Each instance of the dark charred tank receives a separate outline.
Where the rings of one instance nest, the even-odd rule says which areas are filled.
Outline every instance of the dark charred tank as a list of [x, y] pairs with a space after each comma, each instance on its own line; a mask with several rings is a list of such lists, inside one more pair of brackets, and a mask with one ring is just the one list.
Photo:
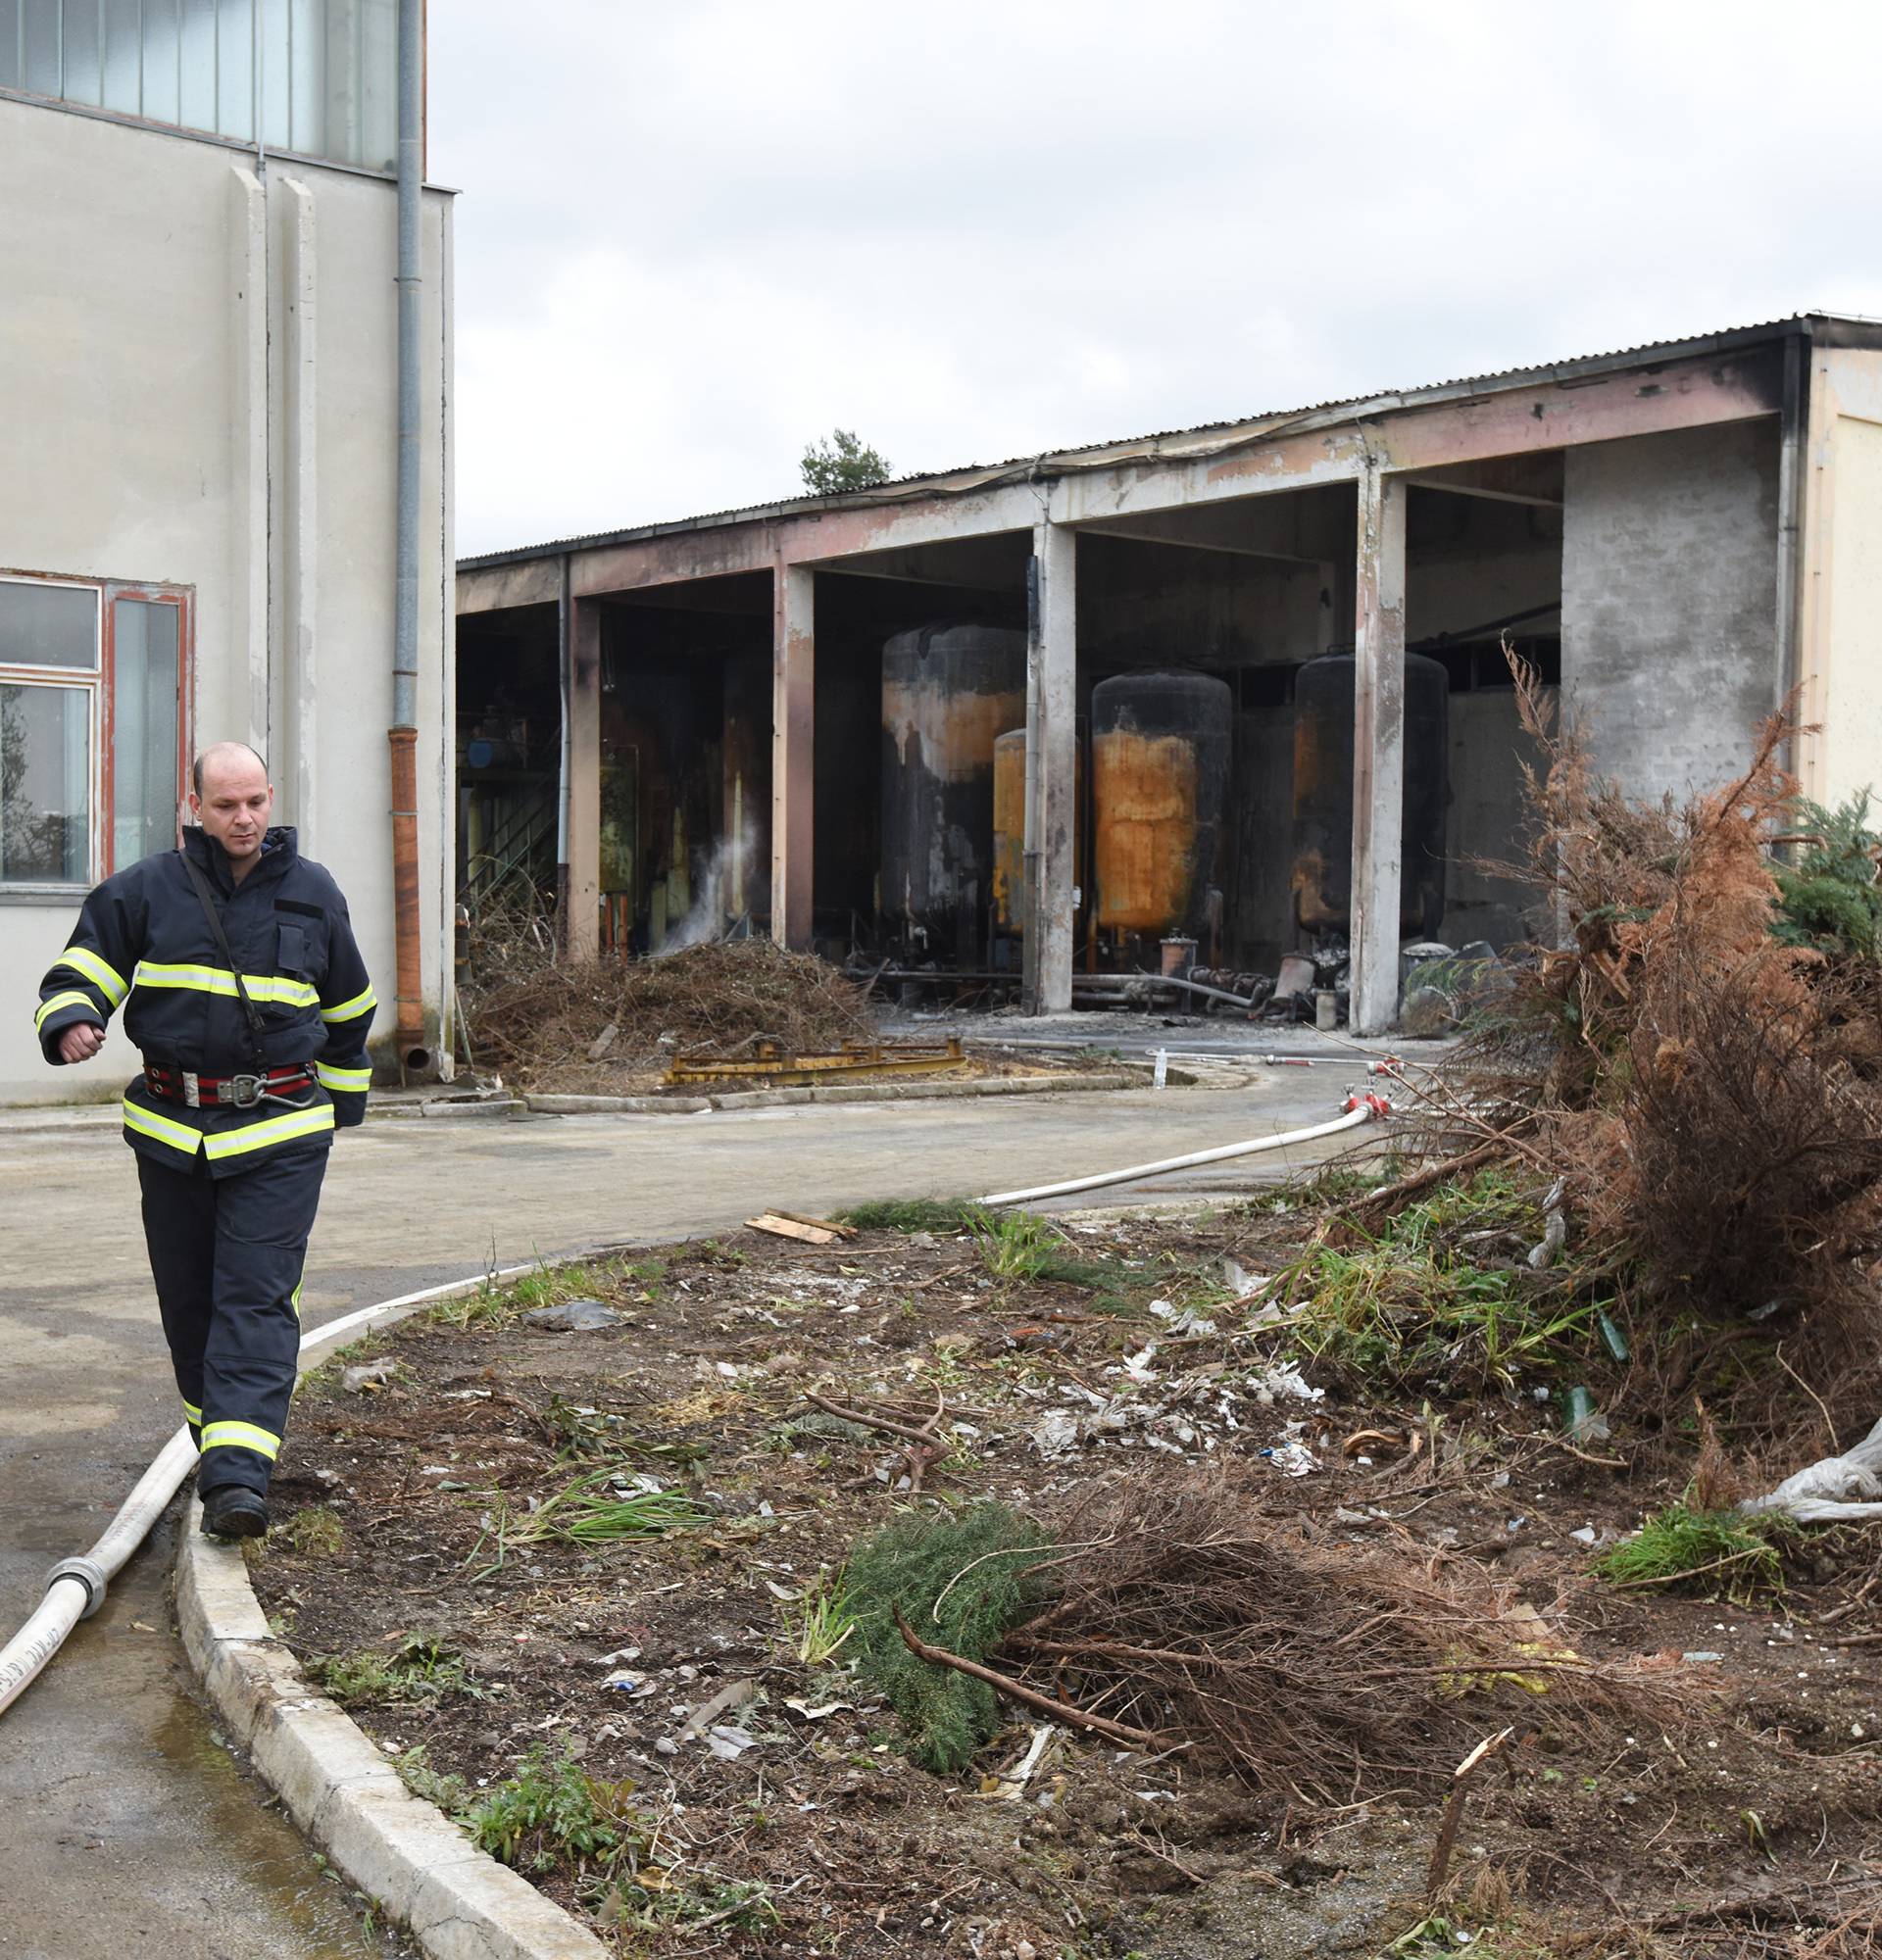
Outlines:
[[1005, 932], [1023, 932], [1024, 873], [1024, 819], [1026, 729], [1019, 727], [999, 735], [994, 746], [993, 790], [992, 900], [995, 926]]
[[1093, 689], [1091, 714], [1097, 924], [1108, 931], [1151, 937], [1177, 934], [1203, 939], [1218, 925], [1221, 850], [1232, 735], [1232, 694], [1225, 682], [1193, 671], [1116, 675]]
[[[1292, 878], [1295, 921], [1309, 935], [1350, 932], [1356, 660], [1349, 653], [1320, 656], [1301, 668], [1296, 678]], [[1437, 934], [1445, 909], [1449, 743], [1449, 676], [1442, 662], [1409, 652], [1405, 660], [1403, 843], [1400, 930], [1428, 940]]]
[[886, 925], [895, 936], [932, 956], [966, 965], [986, 941], [993, 894], [993, 808], [995, 739], [1025, 715], [1025, 635], [1018, 630], [973, 625], [937, 624], [895, 635], [884, 645], [882, 684], [882, 804], [881, 904]]

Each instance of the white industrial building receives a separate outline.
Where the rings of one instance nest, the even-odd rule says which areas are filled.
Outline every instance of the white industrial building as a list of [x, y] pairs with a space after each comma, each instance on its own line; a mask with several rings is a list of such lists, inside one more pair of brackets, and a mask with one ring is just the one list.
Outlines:
[[[451, 196], [419, 186], [422, 84], [407, 85], [408, 306], [408, 541], [399, 564], [401, 0], [0, 0], [0, 1102], [116, 1094], [135, 1060], [116, 1031], [99, 1067], [56, 1072], [43, 1064], [31, 1028], [35, 990], [91, 884], [173, 841], [188, 756], [215, 738], [245, 739], [269, 759], [281, 821], [340, 879], [377, 988], [381, 1046], [400, 1008], [403, 1055], [433, 1045], [449, 1012], [453, 758], [442, 738], [452, 693]], [[417, 890], [407, 874], [407, 971], [397, 970], [390, 728], [416, 727]], [[400, 587], [415, 636], [416, 699], [394, 700], [395, 623]], [[406, 74], [421, 53], [421, 0], [407, 0]]]

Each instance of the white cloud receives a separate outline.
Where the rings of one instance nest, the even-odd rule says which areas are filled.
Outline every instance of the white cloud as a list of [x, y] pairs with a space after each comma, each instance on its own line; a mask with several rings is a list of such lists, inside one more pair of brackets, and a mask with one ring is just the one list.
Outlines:
[[431, 12], [432, 172], [465, 191], [458, 215], [460, 544], [469, 553], [792, 495], [802, 447], [836, 424], [855, 428], [903, 470], [967, 464], [1732, 325], [1815, 305], [1882, 312], [1872, 92], [1882, 16], [1858, 6], [1632, 5], [1351, 4], [1335, 10], [1186, 0], [961, 0], [943, 11], [823, 1], [696, 0], [684, 7], [573, 0], [520, 16], [498, 0], [453, 0]]

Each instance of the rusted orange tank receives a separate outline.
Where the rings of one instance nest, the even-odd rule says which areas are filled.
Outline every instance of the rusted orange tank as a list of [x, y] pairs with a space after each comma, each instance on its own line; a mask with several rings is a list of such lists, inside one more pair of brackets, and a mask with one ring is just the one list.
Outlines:
[[1232, 693], [1221, 680], [1199, 672], [1126, 674], [1102, 682], [1092, 695], [1092, 753], [1097, 922], [1102, 929], [1147, 934], [1201, 933], [1208, 925], [1211, 892], [1219, 882], [1218, 859], [1227, 783], [1232, 712]]
[[[992, 888], [996, 927], [1003, 932], [1024, 933], [1025, 728], [1019, 727], [1000, 736], [994, 744]], [[1080, 811], [1074, 843], [1074, 883], [1083, 885], [1086, 833], [1079, 795], [1085, 767], [1081, 755], [1074, 759], [1074, 808]]]
[[997, 926], [1006, 931], [1023, 930], [1025, 760], [1026, 731], [1021, 727], [999, 736], [994, 743], [992, 893]]

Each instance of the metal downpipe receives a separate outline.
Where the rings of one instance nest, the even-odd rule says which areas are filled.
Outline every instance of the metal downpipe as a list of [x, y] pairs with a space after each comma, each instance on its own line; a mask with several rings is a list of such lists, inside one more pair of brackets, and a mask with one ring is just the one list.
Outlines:
[[420, 568], [421, 216], [423, 105], [423, 0], [400, 0], [397, 161], [398, 427], [396, 529], [396, 591], [392, 723], [389, 731], [396, 956], [396, 1050], [401, 1072], [427, 1070], [432, 1059], [424, 1044], [420, 901], [417, 766], [419, 599]]

